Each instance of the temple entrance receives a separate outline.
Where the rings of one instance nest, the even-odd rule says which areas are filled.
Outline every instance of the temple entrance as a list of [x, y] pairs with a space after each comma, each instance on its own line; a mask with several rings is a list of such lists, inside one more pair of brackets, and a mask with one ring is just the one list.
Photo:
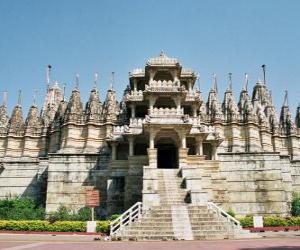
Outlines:
[[156, 145], [157, 151], [157, 167], [160, 168], [178, 168], [178, 152], [177, 147], [173, 144], [167, 143], [169, 144], [158, 144]]

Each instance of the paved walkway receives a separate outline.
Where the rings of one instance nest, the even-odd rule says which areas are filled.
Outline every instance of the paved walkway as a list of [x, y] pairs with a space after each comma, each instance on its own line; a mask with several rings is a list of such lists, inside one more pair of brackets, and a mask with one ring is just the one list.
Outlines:
[[62, 249], [67, 250], [76, 250], [74, 249], [83, 250], [165, 250], [169, 249], [174, 250], [193, 250], [206, 249], [229, 250], [250, 250], [254, 249], [263, 250], [300, 250], [300, 237], [296, 235], [292, 237], [283, 236], [282, 238], [268, 238], [244, 240], [231, 240], [209, 241], [170, 241], [166, 242], [162, 241], [158, 242], [121, 242], [99, 241], [94, 241], [95, 236], [55, 236], [47, 235], [49, 236], [40, 235], [32, 237], [32, 235], [23, 235], [22, 237], [19, 235], [0, 235], [0, 249], [3, 250], [58, 250]]

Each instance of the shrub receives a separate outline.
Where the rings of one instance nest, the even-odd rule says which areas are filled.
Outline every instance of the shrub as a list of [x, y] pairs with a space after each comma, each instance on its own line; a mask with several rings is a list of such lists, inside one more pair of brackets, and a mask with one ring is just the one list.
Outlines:
[[233, 217], [235, 217], [235, 213], [231, 208], [227, 211], [227, 215], [228, 214]]
[[90, 209], [86, 207], [79, 210], [77, 213], [72, 211], [64, 206], [60, 206], [58, 210], [49, 214], [48, 216], [48, 220], [53, 223], [53, 222], [58, 221], [86, 221], [91, 219], [91, 213]]
[[240, 221], [242, 227], [253, 227], [253, 217], [251, 216], [247, 216], [238, 220]]
[[265, 227], [280, 226], [287, 226], [287, 220], [285, 218], [274, 216], [268, 216], [263, 218], [263, 222]]
[[121, 215], [119, 214], [114, 214], [110, 216], [109, 219], [111, 221], [115, 220], [116, 219]]
[[300, 216], [296, 217], [293, 217], [287, 218], [287, 225], [290, 226], [300, 226]]
[[298, 193], [293, 193], [293, 195], [291, 207], [291, 214], [294, 216], [300, 216], [300, 194]]
[[30, 198], [15, 198], [11, 199], [8, 199], [0, 200], [0, 219], [22, 220], [43, 220], [45, 217], [45, 211], [44, 207], [43, 207], [34, 200]]
[[[47, 232], [86, 232], [86, 222], [80, 221], [57, 221], [51, 224], [49, 221], [33, 220], [26, 221], [6, 220], [0, 220], [0, 230], [15, 231], [24, 231]], [[109, 233], [109, 221], [97, 221], [97, 232], [105, 233]]]

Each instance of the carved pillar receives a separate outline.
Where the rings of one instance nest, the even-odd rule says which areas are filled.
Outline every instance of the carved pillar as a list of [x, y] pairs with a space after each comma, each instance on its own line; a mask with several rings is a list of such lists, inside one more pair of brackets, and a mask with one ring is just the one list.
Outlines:
[[212, 160], [218, 160], [217, 151], [217, 144], [216, 143], [212, 143]]
[[151, 109], [152, 110], [157, 98], [152, 96], [150, 96], [149, 101], [149, 109]]
[[203, 140], [201, 138], [197, 138], [196, 141], [196, 154], [199, 155], [203, 155]]
[[136, 109], [136, 105], [134, 104], [132, 104], [130, 105], [131, 109], [131, 118], [135, 118], [136, 116], [136, 111], [135, 113]]
[[135, 78], [133, 80], [134, 90], [136, 93], [137, 89], [137, 79]]
[[150, 149], [154, 149], [154, 142], [155, 134], [150, 132], [149, 139], [149, 145]]
[[192, 108], [193, 113], [193, 117], [197, 117], [197, 109], [195, 105], [193, 105]]
[[182, 148], [186, 148], [186, 135], [184, 134], [182, 134], [182, 139], [181, 137], [182, 143]]
[[129, 145], [129, 156], [133, 156], [134, 154], [134, 138], [132, 137], [128, 137]]
[[112, 154], [112, 160], [116, 160], [117, 156], [117, 142], [111, 142], [112, 152], [111, 156]]
[[188, 91], [191, 92], [192, 91], [192, 87], [191, 80], [188, 80]]

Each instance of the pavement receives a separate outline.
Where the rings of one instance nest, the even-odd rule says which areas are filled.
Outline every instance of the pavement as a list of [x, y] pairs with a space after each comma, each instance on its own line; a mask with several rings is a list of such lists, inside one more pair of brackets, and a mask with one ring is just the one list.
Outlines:
[[300, 250], [300, 232], [268, 232], [266, 233], [261, 233], [262, 238], [258, 239], [230, 240], [200, 241], [160, 241], [138, 242], [120, 242], [104, 241], [94, 240], [99, 236], [91, 235], [80, 235], [72, 234], [68, 235], [42, 234], [18, 234], [0, 233], [0, 250], [48, 250], [101, 250], [164, 250], [168, 249], [177, 250], [193, 250], [206, 249], [229, 250], [250, 250], [254, 249], [263, 250]]

